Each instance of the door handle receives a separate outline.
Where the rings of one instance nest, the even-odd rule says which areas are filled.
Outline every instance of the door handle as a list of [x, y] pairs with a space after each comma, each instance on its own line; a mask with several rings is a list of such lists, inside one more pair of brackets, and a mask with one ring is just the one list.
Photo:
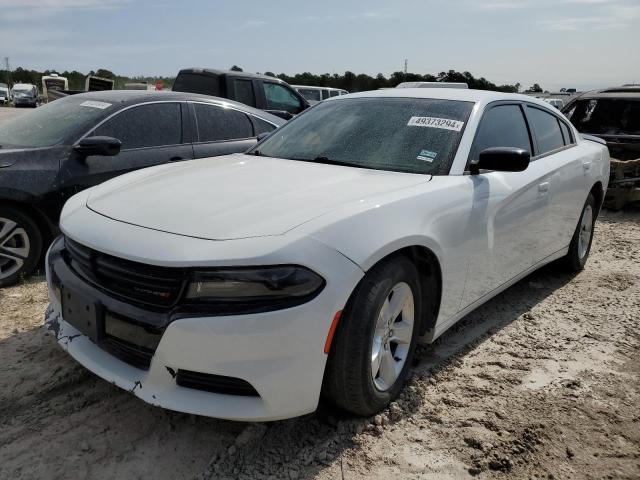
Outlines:
[[172, 162], [184, 160], [184, 158], [179, 156], [175, 156], [171, 158], [170, 159], [171, 163]]
[[591, 162], [583, 162], [583, 169], [586, 173], [587, 172], [590, 170], [591, 166]]
[[538, 185], [538, 191], [542, 194], [546, 194], [549, 190], [549, 186], [550, 186], [549, 182], [545, 182]]

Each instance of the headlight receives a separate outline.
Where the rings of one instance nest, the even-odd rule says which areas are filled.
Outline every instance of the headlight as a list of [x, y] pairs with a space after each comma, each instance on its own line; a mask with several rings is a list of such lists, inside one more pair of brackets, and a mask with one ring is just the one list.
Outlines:
[[187, 303], [207, 304], [211, 306], [218, 306], [233, 313], [260, 310], [270, 310], [292, 306], [308, 301], [320, 292], [325, 283], [323, 278], [306, 267], [291, 265], [281, 266], [232, 268], [209, 271], [195, 272], [188, 286], [185, 297]]

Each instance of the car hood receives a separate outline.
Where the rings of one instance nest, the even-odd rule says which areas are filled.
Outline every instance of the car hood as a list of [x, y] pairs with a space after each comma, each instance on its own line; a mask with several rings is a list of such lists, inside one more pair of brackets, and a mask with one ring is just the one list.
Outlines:
[[385, 193], [430, 181], [430, 176], [381, 171], [239, 154], [195, 160], [138, 171], [118, 178], [94, 188], [87, 200], [87, 208], [112, 219], [151, 229], [182, 235], [213, 240], [224, 240], [278, 235], [351, 202], [359, 202], [381, 193]]

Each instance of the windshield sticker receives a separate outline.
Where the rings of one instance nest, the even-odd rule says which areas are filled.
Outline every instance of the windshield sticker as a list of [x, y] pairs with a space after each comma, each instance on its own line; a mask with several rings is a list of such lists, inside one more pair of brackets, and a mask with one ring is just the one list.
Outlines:
[[105, 109], [111, 106], [113, 104], [104, 102], [96, 101], [85, 101], [80, 104], [80, 106], [82, 106], [96, 108], [101, 109]]
[[416, 156], [417, 160], [419, 160], [429, 162], [433, 162], [437, 155], [437, 154], [438, 153], [427, 150], [421, 150], [421, 151], [417, 157]]
[[459, 121], [455, 120], [432, 117], [424, 117], [412, 116], [406, 126], [415, 126], [435, 128], [445, 129], [460, 132], [464, 126], [464, 122]]

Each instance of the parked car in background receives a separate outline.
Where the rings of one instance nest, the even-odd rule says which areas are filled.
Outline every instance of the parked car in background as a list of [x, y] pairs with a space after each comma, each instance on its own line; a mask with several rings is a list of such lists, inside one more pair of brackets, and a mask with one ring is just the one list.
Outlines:
[[9, 90], [8, 85], [4, 83], [0, 83], [0, 103], [4, 104], [8, 102], [9, 100]]
[[50, 248], [46, 264], [50, 303], [45, 321], [63, 348], [90, 371], [154, 405], [195, 414], [250, 421], [274, 420], [310, 413], [322, 398], [353, 414], [369, 416], [383, 408], [399, 394], [411, 365], [418, 336], [431, 342], [471, 311], [546, 263], [559, 259], [570, 271], [582, 270], [588, 258], [594, 227], [608, 179], [609, 159], [605, 145], [581, 138], [565, 118], [547, 103], [519, 95], [460, 89], [392, 89], [330, 98], [290, 121], [246, 153], [133, 172], [76, 195], [64, 207], [60, 223], [63, 234]]
[[588, 92], [570, 101], [562, 111], [579, 132], [599, 137], [605, 141], [612, 158], [611, 176], [606, 200], [608, 208], [621, 209], [627, 202], [640, 201], [640, 86], [626, 86]]
[[18, 83], [13, 85], [10, 93], [11, 101], [15, 107], [19, 107], [23, 106], [35, 108], [38, 103], [38, 91], [35, 85]]
[[326, 87], [311, 86], [295, 85], [291, 86], [299, 93], [312, 105], [328, 98], [336, 96], [345, 95], [349, 93], [348, 91], [341, 89]]
[[236, 102], [193, 94], [128, 91], [104, 91], [67, 96], [4, 124], [0, 130], [0, 287], [16, 282], [20, 276], [30, 273], [37, 265], [42, 253], [57, 232], [56, 228], [60, 211], [65, 201], [75, 193], [126, 172], [154, 165], [244, 151], [256, 143], [257, 134], [272, 131], [285, 122], [280, 118]]
[[564, 107], [564, 102], [562, 99], [552, 98], [547, 98], [543, 100], [556, 108], [560, 110]]
[[397, 85], [395, 88], [447, 88], [464, 89], [468, 89], [468, 84], [461, 82], [440, 82], [415, 81], [411, 82], [403, 82]]
[[290, 119], [310, 106], [303, 96], [302, 96], [284, 81], [273, 77], [242, 72], [217, 70], [200, 68], [188, 68], [179, 71], [172, 88], [173, 91], [194, 93], [208, 95], [230, 99], [268, 112], [285, 119]]

